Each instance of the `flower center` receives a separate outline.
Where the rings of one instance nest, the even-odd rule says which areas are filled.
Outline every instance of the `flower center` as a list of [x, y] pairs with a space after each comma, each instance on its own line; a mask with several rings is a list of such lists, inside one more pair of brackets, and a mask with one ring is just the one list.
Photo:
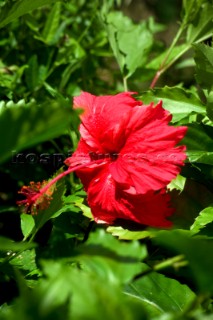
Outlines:
[[108, 159], [112, 161], [118, 160], [117, 159], [118, 157], [118, 153], [114, 152], [110, 153], [103, 153], [89, 152], [90, 159], [93, 161], [96, 160], [104, 159]]

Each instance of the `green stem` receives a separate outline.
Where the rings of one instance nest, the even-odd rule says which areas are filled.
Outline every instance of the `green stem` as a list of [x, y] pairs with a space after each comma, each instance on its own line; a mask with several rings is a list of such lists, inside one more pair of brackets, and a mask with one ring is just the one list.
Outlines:
[[124, 91], [127, 92], [128, 90], [127, 78], [125, 75], [123, 78], [123, 83]]
[[[182, 24], [179, 29], [169, 48], [159, 68], [159, 69], [156, 73], [151, 83], [150, 88], [152, 89], [154, 88], [156, 83], [161, 75], [167, 68], [167, 67], [165, 68], [166, 63], [172, 51], [179, 39], [185, 28], [185, 24]], [[175, 60], [176, 62], [176, 57], [174, 61], [174, 58], [170, 63], [170, 65], [174, 63]]]
[[145, 270], [139, 274], [133, 279], [136, 280], [149, 274], [153, 272], [162, 270], [169, 267], [178, 268], [184, 266], [185, 266], [189, 263], [185, 260], [184, 259], [184, 255], [180, 255], [173, 257], [163, 261], [157, 264], [152, 268], [149, 268]]

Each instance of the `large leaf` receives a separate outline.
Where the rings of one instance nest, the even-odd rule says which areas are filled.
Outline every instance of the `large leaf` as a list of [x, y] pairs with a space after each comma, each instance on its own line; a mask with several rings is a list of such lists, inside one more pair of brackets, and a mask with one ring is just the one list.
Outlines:
[[195, 44], [193, 46], [195, 50], [196, 73], [196, 78], [198, 83], [204, 88], [210, 90], [208, 91], [213, 90], [213, 48], [203, 44]]
[[172, 122], [177, 122], [193, 114], [197, 114], [205, 115], [206, 111], [204, 106], [194, 93], [190, 92], [178, 87], [169, 87], [165, 86], [164, 88], [160, 89], [156, 89], [146, 92], [142, 93], [141, 99], [146, 105], [152, 102], [156, 103], [162, 100], [163, 102], [163, 107], [169, 111], [173, 114]]
[[187, 146], [187, 153], [189, 161], [192, 162], [203, 163], [211, 165], [213, 164], [213, 128], [211, 127], [206, 126], [197, 124], [189, 124], [188, 127], [187, 133], [185, 137], [181, 142]]
[[87, 241], [80, 249], [81, 254], [78, 258], [84, 266], [84, 268], [88, 269], [97, 274], [101, 277], [103, 281], [109, 281], [113, 283], [126, 283], [130, 281], [135, 275], [141, 271], [141, 260], [145, 258], [147, 254], [145, 245], [140, 245], [139, 242], [135, 241], [127, 243], [123, 243], [118, 240], [111, 235], [106, 233], [104, 230], [99, 230], [96, 232], [91, 234]]
[[[109, 41], [112, 48], [114, 54], [117, 60], [121, 70], [127, 77], [131, 76], [137, 68], [145, 64], [150, 50], [153, 43], [153, 36], [149, 29], [148, 24], [144, 22], [135, 26], [130, 19], [126, 17], [120, 12], [112, 12], [107, 15], [106, 22], [106, 26], [108, 33]], [[128, 70], [126, 75], [125, 67]]]
[[[0, 163], [5, 161], [13, 156], [12, 161], [14, 163], [18, 162], [18, 157], [17, 153], [25, 149], [63, 134], [68, 127], [72, 119], [71, 107], [69, 108], [65, 107], [59, 103], [54, 101], [50, 101], [38, 106], [34, 105], [29, 107], [25, 106], [19, 106], [15, 105], [9, 108], [5, 108], [0, 117], [0, 136], [3, 137], [0, 142], [0, 148], [1, 152], [0, 159]], [[77, 121], [73, 113], [73, 122]]]
[[213, 240], [205, 240], [197, 238], [191, 238], [188, 236], [188, 232], [182, 232], [178, 230], [173, 231], [161, 231], [157, 234], [157, 238], [153, 240], [162, 246], [170, 248], [173, 251], [180, 254], [184, 254], [189, 263], [189, 267], [196, 282], [198, 288], [200, 292], [205, 293], [213, 293], [213, 276], [212, 272], [213, 268], [213, 258], [212, 254], [213, 250]]
[[[139, 299], [147, 312], [149, 313], [151, 317], [160, 315], [166, 312], [181, 313], [190, 303], [195, 298], [195, 294], [185, 285], [180, 284], [179, 282], [173, 279], [168, 278], [163, 275], [159, 274], [153, 271], [151, 274], [144, 276], [130, 284], [126, 288], [126, 294], [130, 295], [136, 299]], [[144, 266], [145, 271], [149, 267]]]
[[73, 266], [53, 261], [43, 261], [44, 277], [40, 279], [39, 283], [33, 290], [29, 290], [26, 286], [24, 280], [19, 281], [21, 295], [11, 309], [7, 310], [8, 319], [13, 320], [17, 319], [28, 320], [30, 314], [30, 319], [34, 320], [41, 319], [67, 320], [72, 319], [80, 320], [85, 319], [91, 320], [96, 319], [116, 320], [120, 318], [124, 320], [136, 319], [134, 320], [147, 319], [146, 315], [140, 301], [135, 301], [130, 297], [124, 295], [120, 287], [114, 284], [107, 282], [103, 282], [97, 274], [92, 273], [88, 273]]
[[1, 8], [0, 15], [0, 28], [1, 28], [15, 19], [16, 19], [25, 14], [33, 10], [45, 5], [48, 5], [55, 2], [54, 0], [35, 0], [31, 1], [27, 0], [18, 0], [14, 1], [7, 1], [7, 4]]
[[26, 250], [32, 248], [36, 246], [36, 244], [32, 243], [16, 242], [10, 239], [4, 237], [0, 237], [0, 251], [19, 251]]

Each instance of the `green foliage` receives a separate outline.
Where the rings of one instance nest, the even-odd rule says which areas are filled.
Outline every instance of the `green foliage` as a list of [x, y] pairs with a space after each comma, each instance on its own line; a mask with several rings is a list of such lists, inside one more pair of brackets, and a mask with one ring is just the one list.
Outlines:
[[152, 101], [158, 103], [161, 99], [163, 103], [163, 107], [171, 112], [173, 116], [172, 121], [174, 123], [181, 121], [181, 123], [190, 123], [190, 115], [205, 115], [206, 111], [204, 105], [194, 93], [183, 89], [178, 87], [169, 87], [165, 86], [164, 88], [161, 88], [150, 91], [144, 93], [141, 98], [144, 103], [148, 104]]
[[[112, 12], [106, 16], [106, 26], [108, 33], [109, 40], [114, 54], [117, 60], [120, 67], [122, 73], [128, 78], [135, 72], [138, 67], [145, 65], [149, 53], [153, 43], [153, 36], [150, 31], [148, 23], [144, 22], [138, 25], [134, 25], [130, 19], [126, 17], [120, 12]], [[127, 71], [124, 70], [127, 69]]]
[[195, 46], [194, 44], [195, 52], [196, 72], [196, 77], [197, 81], [204, 89], [208, 89], [209, 91], [213, 90], [213, 48], [210, 47], [203, 44], [196, 44]]
[[189, 263], [189, 267], [196, 282], [197, 288], [201, 293], [206, 294], [212, 294], [213, 291], [212, 276], [213, 259], [211, 255], [206, 254], [206, 252], [212, 252], [213, 246], [213, 241], [209, 239], [193, 239], [188, 236], [188, 233], [176, 230], [172, 232], [162, 231], [157, 235], [156, 242], [177, 252], [178, 253], [183, 253], [188, 261]]
[[14, 0], [8, 0], [8, 1], [4, 3], [4, 7], [3, 5], [0, 12], [0, 28], [1, 28], [15, 19], [33, 10], [45, 5], [48, 5], [54, 2], [53, 0], [36, 0], [32, 2], [30, 2], [27, 0], [18, 0], [12, 1]]
[[[0, 141], [1, 155], [0, 162], [2, 162], [13, 156], [18, 152], [42, 142], [56, 137], [64, 133], [71, 121], [76, 119], [74, 115], [68, 107], [64, 106], [60, 103], [55, 101], [48, 101], [41, 105], [28, 105], [20, 106], [11, 102], [10, 106], [7, 104], [2, 112], [0, 119], [0, 135], [6, 137]], [[5, 135], [6, 131], [8, 135]]]
[[[154, 272], [148, 275], [147, 275], [140, 279], [134, 281], [126, 287], [127, 293], [129, 295], [134, 296], [135, 299], [140, 299], [142, 304], [147, 312], [153, 316], [153, 317], [165, 314], [171, 312], [180, 313], [184, 311], [187, 307], [195, 298], [195, 294], [185, 285], [180, 284], [179, 282], [173, 279], [166, 278], [165, 276]], [[144, 269], [147, 270], [147, 266], [144, 265]]]
[[[213, 222], [213, 207], [211, 206], [212, 207], [208, 207], [201, 211], [199, 215], [196, 219], [192, 226], [190, 228], [193, 234], [199, 233], [201, 229], [205, 228], [207, 225]], [[205, 229], [204, 232], [206, 231]], [[210, 234], [209, 236], [211, 236]]]
[[[71, 0], [62, 1], [42, 0], [0, 0], [0, 167], [0, 319], [7, 320], [93, 319], [158, 320], [211, 320], [213, 312], [211, 296], [213, 292], [212, 270], [213, 266], [212, 254], [213, 211], [212, 207], [213, 175], [213, 50], [212, 46], [213, 26], [213, 0], [183, 0], [181, 12], [175, 1], [165, 0], [159, 2], [155, 1]], [[163, 102], [163, 107], [172, 113], [172, 125], [183, 125], [188, 127], [187, 134], [180, 144], [186, 145], [187, 161], [180, 174], [167, 187], [175, 212], [170, 218], [174, 222], [173, 229], [160, 230], [124, 221], [108, 227], [95, 223], [87, 201], [87, 196], [76, 175], [71, 174], [59, 181], [48, 190], [49, 196], [32, 208], [33, 214], [17, 206], [16, 201], [22, 199], [18, 192], [23, 185], [27, 185], [32, 181], [43, 181], [63, 172], [63, 161], [75, 151], [79, 140], [79, 115], [72, 107], [72, 99], [83, 90], [98, 95], [117, 93], [128, 89], [138, 93], [138, 98], [145, 104]], [[161, 25], [167, 15], [168, 25]]]

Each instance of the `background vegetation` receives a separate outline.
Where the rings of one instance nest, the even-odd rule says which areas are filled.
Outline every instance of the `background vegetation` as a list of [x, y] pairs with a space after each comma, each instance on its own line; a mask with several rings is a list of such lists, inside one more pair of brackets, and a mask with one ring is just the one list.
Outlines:
[[[42, 0], [0, 0], [0, 201], [0, 319], [119, 319], [139, 319], [172, 320], [183, 319], [212, 320], [213, 264], [212, 252], [213, 208], [213, 52], [212, 44], [213, 26], [213, 4], [211, 0], [172, 1], [168, 0], [121, 1], [105, 0], [71, 0], [64, 1]], [[173, 218], [174, 230], [156, 230], [127, 223], [121, 226], [100, 227], [93, 223], [91, 213], [86, 203], [86, 195], [77, 177], [73, 175], [57, 184], [50, 207], [34, 216], [24, 213], [15, 203], [22, 198], [17, 194], [22, 186], [34, 181], [48, 179], [63, 167], [63, 162], [76, 148], [79, 137], [79, 116], [72, 108], [72, 98], [82, 90], [97, 94], [112, 94], [126, 90], [138, 91], [138, 98], [147, 103], [163, 100], [163, 106], [173, 114], [172, 125], [187, 125], [189, 129], [183, 142], [187, 147], [188, 160], [180, 175], [169, 186], [176, 212]]]

